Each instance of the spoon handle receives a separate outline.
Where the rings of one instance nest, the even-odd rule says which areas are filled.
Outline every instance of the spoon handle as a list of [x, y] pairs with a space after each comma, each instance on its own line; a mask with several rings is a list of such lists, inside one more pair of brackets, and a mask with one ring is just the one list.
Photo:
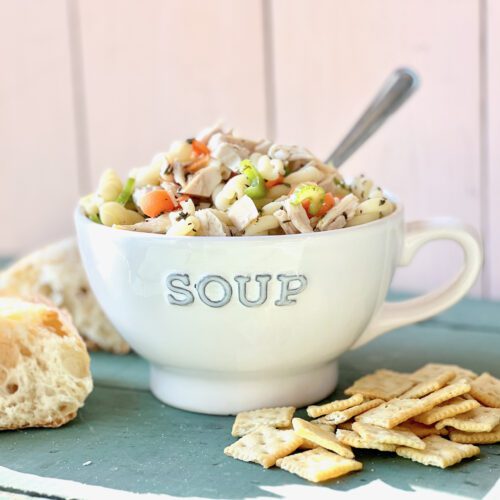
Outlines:
[[328, 157], [327, 162], [333, 162], [333, 165], [338, 168], [383, 124], [388, 117], [394, 113], [419, 86], [419, 78], [413, 71], [407, 68], [401, 68], [394, 71], [384, 83], [381, 89], [368, 107], [334, 151]]

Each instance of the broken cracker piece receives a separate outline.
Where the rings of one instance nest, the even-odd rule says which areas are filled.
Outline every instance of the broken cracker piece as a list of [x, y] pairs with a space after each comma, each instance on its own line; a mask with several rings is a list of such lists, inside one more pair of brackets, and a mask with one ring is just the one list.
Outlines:
[[470, 394], [484, 405], [495, 408], [500, 408], [500, 380], [487, 373], [483, 373], [471, 383], [471, 387]]
[[454, 417], [444, 419], [436, 423], [436, 428], [440, 429], [447, 426], [466, 432], [489, 432], [500, 423], [500, 409], [485, 407], [479, 407], [464, 413], [460, 414]]
[[275, 408], [266, 408], [238, 413], [236, 417], [233, 425], [231, 434], [236, 437], [241, 437], [253, 431], [259, 427], [264, 425], [268, 425], [275, 428], [290, 428], [292, 419], [295, 411], [295, 407], [277, 407]]
[[397, 447], [396, 445], [380, 443], [372, 440], [363, 439], [360, 435], [353, 431], [340, 429], [337, 429], [336, 434], [337, 439], [341, 442], [354, 448], [367, 449], [373, 449], [381, 451], [390, 452], [395, 452]]
[[302, 439], [292, 430], [279, 430], [269, 426], [263, 426], [242, 437], [237, 441], [224, 449], [224, 453], [229, 456], [236, 459], [248, 462], [254, 462], [259, 464], [266, 468], [275, 465], [277, 459], [284, 457], [295, 451], [302, 443]]
[[435, 376], [421, 382], [404, 393], [399, 396], [401, 398], [420, 398], [441, 388], [455, 377], [455, 372], [452, 370], [447, 370]]
[[464, 413], [480, 406], [479, 402], [472, 398], [470, 399], [466, 399], [462, 397], [455, 397], [440, 404], [428, 411], [414, 417], [414, 421], [427, 425], [431, 425], [438, 421]]
[[354, 458], [354, 455], [350, 447], [338, 441], [334, 433], [330, 430], [326, 430], [318, 425], [311, 423], [300, 418], [294, 418], [292, 421], [293, 428], [297, 435], [319, 446], [332, 451], [346, 458]]
[[442, 468], [446, 468], [462, 461], [463, 459], [478, 455], [480, 451], [479, 447], [468, 444], [461, 444], [450, 441], [439, 436], [432, 435], [423, 439], [427, 447], [423, 450], [417, 450], [413, 448], [405, 447], [397, 447], [396, 452], [399, 456], [424, 464]]
[[347, 395], [361, 394], [368, 398], [379, 398], [385, 400], [393, 399], [411, 388], [416, 383], [406, 374], [396, 372], [389, 370], [381, 369], [372, 374], [366, 375], [355, 381], [353, 385], [343, 392]]
[[315, 418], [337, 411], [343, 410], [360, 404], [364, 402], [364, 397], [360, 394], [355, 394], [347, 399], [333, 401], [322, 405], [312, 405], [307, 408], [307, 414], [311, 417]]
[[355, 460], [342, 457], [319, 447], [305, 452], [299, 453], [279, 459], [276, 464], [280, 468], [313, 482], [319, 482], [338, 477], [346, 474], [350, 472], [362, 469], [362, 463]]
[[365, 441], [374, 441], [378, 443], [388, 444], [411, 447], [417, 449], [425, 449], [425, 442], [413, 433], [407, 430], [395, 429], [386, 429], [369, 424], [364, 424], [360, 422], [355, 422], [353, 425], [353, 430], [359, 434]]
[[321, 418], [325, 422], [330, 422], [335, 424], [339, 424], [345, 422], [349, 420], [353, 417], [361, 414], [385, 402], [381, 399], [373, 399], [375, 400], [370, 400], [350, 408], [344, 410], [333, 412]]
[[373, 409], [356, 417], [355, 420], [364, 423], [371, 424], [388, 429], [392, 428], [416, 415], [428, 410], [431, 408], [430, 403], [426, 402], [422, 399], [394, 399], [380, 405]]
[[500, 424], [495, 427], [495, 428], [488, 432], [478, 432], [476, 433], [464, 432], [456, 430], [451, 430], [449, 435], [451, 440], [458, 443], [471, 444], [494, 444], [500, 442]]
[[457, 365], [447, 364], [429, 363], [409, 375], [414, 379], [420, 381], [425, 381], [435, 377], [444, 372], [452, 370], [456, 374], [452, 382], [454, 382], [460, 379], [472, 380], [476, 378], [477, 374], [470, 370], [461, 367]]

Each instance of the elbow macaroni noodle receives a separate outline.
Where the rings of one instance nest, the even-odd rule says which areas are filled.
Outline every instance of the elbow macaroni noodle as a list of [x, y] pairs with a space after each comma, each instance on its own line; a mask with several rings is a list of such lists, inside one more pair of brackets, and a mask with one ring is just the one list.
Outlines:
[[243, 195], [246, 187], [246, 179], [244, 175], [241, 174], [231, 178], [222, 188], [218, 194], [216, 198], [214, 203], [216, 207], [220, 210], [226, 210], [236, 199], [240, 199]]
[[149, 186], [155, 186], [160, 184], [160, 174], [161, 164], [159, 161], [148, 166], [137, 168], [135, 175], [135, 184], [137, 188]]
[[172, 236], [189, 236], [196, 235], [196, 233], [200, 228], [200, 223], [198, 219], [194, 216], [190, 216], [185, 219], [182, 219], [171, 226], [168, 230], [166, 234]]
[[321, 181], [323, 179], [324, 175], [319, 169], [313, 166], [305, 166], [299, 170], [285, 177], [285, 181], [290, 185], [297, 185], [301, 183], [310, 182], [316, 183]]
[[265, 233], [270, 230], [275, 229], [279, 227], [279, 221], [272, 215], [263, 215], [246, 227], [245, 231], [245, 235], [248, 236]]
[[103, 201], [107, 202], [116, 200], [123, 188], [121, 180], [117, 174], [113, 169], [106, 169], [102, 174], [100, 178], [98, 186], [97, 193], [102, 199]]
[[102, 204], [99, 209], [99, 215], [102, 223], [107, 226], [120, 225], [132, 225], [139, 222], [143, 222], [143, 217], [138, 213], [132, 210], [127, 209], [117, 202], [111, 201]]
[[278, 159], [271, 159], [266, 155], [261, 155], [257, 160], [257, 168], [259, 172], [265, 180], [274, 180], [280, 177], [285, 175], [285, 169], [282, 161]]

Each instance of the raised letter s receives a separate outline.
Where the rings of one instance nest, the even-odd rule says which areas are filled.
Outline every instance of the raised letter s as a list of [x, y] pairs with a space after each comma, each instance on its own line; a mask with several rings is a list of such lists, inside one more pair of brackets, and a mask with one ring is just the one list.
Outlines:
[[182, 298], [179, 298], [170, 293], [167, 295], [167, 299], [170, 304], [184, 306], [193, 303], [194, 297], [192, 293], [187, 289], [174, 284], [174, 281], [178, 281], [185, 286], [189, 286], [190, 284], [189, 275], [185, 274], [176, 273], [172, 273], [166, 277], [166, 285], [169, 290]]

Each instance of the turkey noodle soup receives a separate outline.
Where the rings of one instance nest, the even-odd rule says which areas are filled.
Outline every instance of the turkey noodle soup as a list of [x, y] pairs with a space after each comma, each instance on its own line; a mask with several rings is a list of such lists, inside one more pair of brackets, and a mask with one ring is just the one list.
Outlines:
[[202, 131], [194, 138], [174, 142], [167, 152], [155, 155], [150, 164], [132, 169], [124, 183], [113, 169], [106, 169], [101, 176], [96, 191], [82, 198], [79, 204], [84, 214], [96, 223], [124, 230], [180, 236], [243, 236], [293, 234], [335, 230], [371, 222], [391, 214], [395, 209], [395, 204], [386, 198], [382, 189], [362, 175], [347, 182], [333, 165], [324, 163], [305, 148], [277, 144], [267, 140], [256, 141], [235, 136], [231, 131], [225, 132], [219, 127], [211, 127]]

